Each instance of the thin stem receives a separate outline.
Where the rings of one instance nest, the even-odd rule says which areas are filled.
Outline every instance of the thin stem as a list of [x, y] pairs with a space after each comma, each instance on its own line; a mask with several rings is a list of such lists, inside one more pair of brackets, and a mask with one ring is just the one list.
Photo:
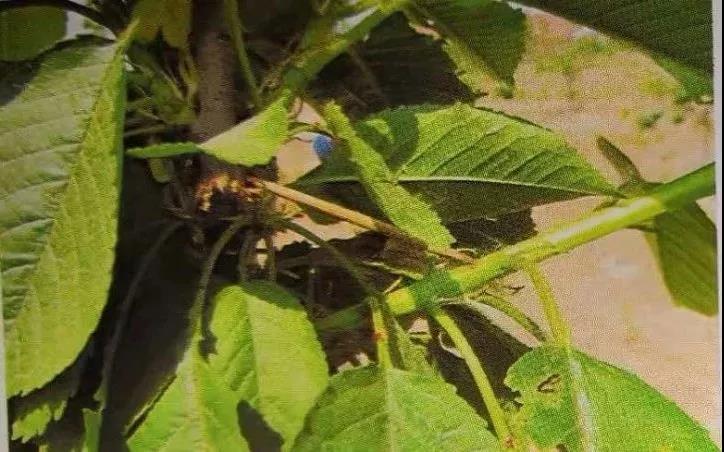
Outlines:
[[299, 94], [328, 63], [344, 52], [353, 44], [363, 39], [373, 29], [385, 19], [405, 5], [408, 0], [393, 0], [384, 8], [377, 8], [369, 14], [361, 21], [343, 34], [336, 35], [324, 42], [322, 46], [302, 50], [295, 58], [292, 63], [283, 73], [281, 86], [269, 96], [270, 100], [279, 98], [285, 90], [290, 90], [292, 94]]
[[181, 222], [175, 222], [170, 224], [162, 230], [158, 237], [145, 254], [138, 267], [130, 283], [126, 295], [118, 307], [116, 324], [112, 335], [105, 348], [104, 355], [104, 360], [102, 370], [102, 382], [98, 392], [97, 398], [102, 401], [105, 399], [107, 386], [115, 356], [127, 322], [129, 313], [133, 305], [138, 288], [146, 275], [149, 267], [157, 255], [162, 246], [182, 224]]
[[378, 292], [367, 280], [355, 264], [346, 256], [335, 247], [322, 238], [298, 224], [283, 218], [276, 218], [272, 221], [278, 225], [294, 232], [325, 250], [350, 274], [366, 293], [372, 295]]
[[273, 239], [271, 234], [267, 232], [264, 235], [264, 240], [266, 251], [266, 262], [267, 276], [270, 281], [276, 281], [277, 272], [276, 257], [276, 251]]
[[506, 315], [534, 337], [541, 342], [546, 342], [547, 338], [539, 326], [521, 310], [509, 301], [502, 297], [486, 294], [470, 298], [472, 300], [461, 303], [454, 302], [450, 304], [460, 304], [466, 306], [474, 306], [477, 304], [484, 304], [493, 308], [501, 312]]
[[370, 67], [354, 48], [354, 46], [351, 46], [346, 50], [353, 63], [357, 67], [367, 83], [384, 104], [384, 106], [388, 106], [390, 102], [383, 90], [376, 76]]
[[429, 313], [434, 319], [446, 332], [452, 341], [462, 357], [470, 371], [490, 416], [492, 424], [501, 444], [509, 444], [512, 437], [506, 420], [504, 412], [497, 399], [490, 382], [477, 356], [465, 337], [462, 331], [451, 317], [445, 312], [443, 308], [437, 307], [432, 310]]
[[123, 137], [126, 138], [142, 135], [155, 134], [170, 131], [173, 127], [166, 124], [156, 124], [158, 125], [153, 125], [141, 127], [129, 130], [124, 133]]
[[381, 367], [386, 368], [392, 367], [392, 362], [391, 353], [389, 349], [389, 336], [384, 318], [383, 304], [384, 296], [371, 285], [362, 274], [355, 264], [336, 248], [323, 239], [307, 229], [291, 221], [281, 218], [274, 220], [277, 224], [296, 233], [314, 243], [329, 252], [332, 257], [354, 278], [363, 289], [368, 296], [367, 301], [371, 310], [375, 344], [376, 344], [378, 357]]
[[[411, 236], [393, 225], [376, 219], [359, 212], [307, 194], [273, 182], [259, 179], [253, 179], [257, 184], [278, 196], [316, 209], [324, 213], [371, 231], [375, 231], [387, 236], [396, 238], [419, 245], [425, 246], [420, 240]], [[447, 249], [429, 248], [429, 251], [435, 254], [456, 260], [463, 263], [471, 263], [475, 260], [467, 255], [456, 250], [448, 248]]]
[[244, 42], [243, 31], [243, 27], [239, 12], [237, 0], [224, 0], [225, 15], [235, 49], [241, 72], [249, 90], [255, 110], [260, 109], [263, 104], [256, 79], [253, 73]]
[[389, 343], [389, 332], [385, 319], [384, 306], [383, 308], [384, 298], [379, 294], [369, 296], [368, 302], [371, 312], [371, 316], [374, 333], [374, 341], [376, 345], [377, 356], [381, 368], [385, 369], [394, 368]]
[[[619, 230], [639, 224], [665, 212], [677, 209], [700, 198], [713, 195], [715, 188], [714, 165], [710, 164], [669, 183], [660, 185], [648, 195], [621, 201], [614, 206], [590, 212], [579, 219], [544, 232], [532, 238], [504, 248], [478, 259], [472, 264], [435, 272], [422, 280], [415, 282], [388, 295], [387, 302], [392, 313], [399, 316], [436, 305], [443, 299], [454, 298], [482, 287], [490, 281], [517, 270], [521, 261], [528, 260], [535, 262], [542, 261]], [[336, 329], [355, 326], [361, 321], [358, 307], [351, 307], [324, 318], [324, 323], [332, 326]]]
[[224, 231], [213, 245], [202, 267], [197, 291], [193, 303], [189, 312], [189, 324], [192, 330], [194, 336], [201, 331], [200, 319], [201, 320], [208, 287], [212, 273], [219, 256], [225, 247], [242, 227], [249, 223], [249, 218], [245, 217], [241, 217], [235, 221]]
[[115, 27], [98, 11], [84, 5], [67, 0], [5, 0], [0, 2], [0, 12], [12, 9], [36, 6], [42, 6], [62, 9], [73, 12], [85, 17], [94, 22], [110, 30], [116, 34], [119, 30]]
[[559, 308], [551, 287], [549, 282], [536, 263], [531, 261], [526, 261], [521, 264], [521, 268], [528, 274], [531, 280], [541, 302], [546, 318], [551, 329], [552, 337], [555, 344], [565, 347], [570, 347], [570, 328], [567, 324]]
[[240, 281], [245, 282], [248, 280], [248, 272], [247, 270], [249, 262], [249, 257], [257, 242], [258, 238], [254, 231], [248, 231], [239, 250], [238, 255], [237, 269], [239, 278]]

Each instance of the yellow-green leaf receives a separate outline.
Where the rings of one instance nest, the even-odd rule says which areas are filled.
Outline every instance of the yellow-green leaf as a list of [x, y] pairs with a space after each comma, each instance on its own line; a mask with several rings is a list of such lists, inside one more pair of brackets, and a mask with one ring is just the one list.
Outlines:
[[75, 359], [96, 326], [106, 301], [111, 280], [116, 236], [120, 184], [121, 146], [125, 97], [122, 48], [105, 41], [84, 39], [67, 43], [44, 55], [27, 70], [14, 72], [0, 82], [0, 98], [9, 99], [0, 109], [0, 265], [2, 269], [7, 373], [6, 384], [8, 395], [25, 394], [49, 382]]

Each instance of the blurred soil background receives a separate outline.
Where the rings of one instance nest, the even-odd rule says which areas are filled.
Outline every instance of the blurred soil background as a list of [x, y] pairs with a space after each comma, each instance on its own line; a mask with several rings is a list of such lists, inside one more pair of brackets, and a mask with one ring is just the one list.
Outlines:
[[[714, 125], [711, 106], [677, 102], [680, 85], [647, 56], [624, 44], [598, 35], [560, 19], [535, 11], [528, 10], [530, 38], [524, 59], [516, 72], [516, 88], [498, 86], [478, 104], [528, 119], [563, 134], [569, 143], [613, 181], [618, 181], [617, 174], [597, 150], [595, 140], [598, 135], [606, 137], [626, 153], [649, 181], [666, 181], [714, 160]], [[672, 399], [690, 415], [710, 429], [716, 442], [721, 445], [720, 352], [719, 318], [711, 318], [674, 306], [656, 266], [654, 257], [642, 233], [632, 230], [621, 231], [546, 262], [542, 267], [550, 278], [563, 309], [573, 328], [574, 341], [582, 350], [598, 358], [633, 372]], [[308, 144], [296, 141], [289, 144], [279, 156], [282, 180], [290, 181], [320, 163]], [[538, 231], [569, 219], [596, 206], [599, 200], [583, 199], [533, 209]], [[544, 324], [536, 298], [524, 277], [515, 274], [507, 279], [513, 285], [526, 286], [512, 299], [535, 319]], [[348, 237], [354, 233], [352, 227], [340, 224], [313, 228], [327, 237]], [[711, 214], [714, 208], [714, 201], [708, 198], [701, 205]]]

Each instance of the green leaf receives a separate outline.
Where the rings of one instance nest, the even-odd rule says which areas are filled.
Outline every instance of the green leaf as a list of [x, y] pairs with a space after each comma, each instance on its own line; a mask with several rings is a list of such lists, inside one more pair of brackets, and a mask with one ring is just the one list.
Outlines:
[[75, 394], [78, 389], [79, 381], [86, 360], [83, 354], [79, 359], [61, 373], [54, 379], [43, 387], [15, 400], [13, 404], [14, 412], [12, 427], [12, 439], [19, 439], [23, 442], [44, 433], [50, 421], [57, 421], [62, 417], [67, 405], [68, 399]]
[[521, 0], [520, 3], [542, 9], [608, 34], [626, 39], [664, 56], [677, 60], [681, 63], [711, 74], [712, 70], [712, 2], [708, 0], [662, 0], [654, 1], [632, 0], [619, 0], [615, 2], [607, 2], [596, 0]]
[[[497, 217], [507, 213], [521, 211], [537, 205], [589, 195], [612, 195], [618, 192], [599, 173], [584, 160], [558, 135], [548, 130], [503, 114], [459, 104], [446, 108], [419, 106], [386, 111], [356, 124], [357, 138], [381, 154], [393, 176], [404, 188], [437, 211], [445, 223]], [[294, 183], [303, 190], [321, 187], [345, 203], [363, 210], [370, 210], [358, 188], [356, 170], [341, 153], [335, 152], [322, 166]]]
[[351, 163], [367, 193], [374, 202], [394, 224], [411, 235], [434, 247], [446, 247], [455, 240], [441, 223], [439, 216], [428, 204], [407, 192], [396, 180], [391, 170], [375, 146], [371, 146], [366, 138], [355, 129], [338, 106], [331, 104], [324, 109], [324, 118], [336, 136], [344, 141], [347, 154], [344, 158]]
[[135, 158], [148, 159], [168, 157], [178, 156], [177, 155], [198, 153], [200, 150], [198, 144], [191, 142], [177, 142], [175, 143], [163, 143], [141, 147], [131, 148], [126, 151], [126, 155]]
[[[314, 329], [299, 301], [278, 285], [265, 281], [254, 281], [238, 286], [229, 286], [220, 291], [215, 298], [210, 330], [215, 338], [214, 351], [209, 357], [210, 365], [234, 393], [234, 402], [241, 401], [255, 411], [289, 446], [303, 426], [305, 416], [319, 395], [327, 387], [328, 373], [326, 361]], [[247, 434], [247, 439], [253, 444], [252, 439]]]
[[259, 113], [224, 132], [198, 145], [203, 151], [229, 163], [248, 166], [267, 164], [287, 139], [289, 124], [287, 109], [289, 101], [289, 95], [283, 95]]
[[58, 8], [42, 7], [25, 7], [12, 9], [0, 12], [0, 61], [16, 61], [30, 59], [49, 48], [64, 36], [66, 32], [66, 14], [64, 10]]
[[485, 75], [491, 75], [511, 85], [514, 83], [513, 75], [522, 57], [525, 45], [526, 29], [526, 21], [525, 16], [520, 9], [516, 9], [504, 2], [493, 0], [416, 0], [412, 9], [417, 9], [430, 21], [429, 26], [438, 31], [445, 41], [444, 49], [456, 64], [462, 80], [471, 87], [479, 91], [489, 90], [489, 86], [484, 86]]
[[121, 162], [120, 150], [125, 99], [122, 48], [98, 40], [86, 39], [71, 42], [45, 55], [33, 65], [33, 71], [14, 74], [0, 82], [0, 98], [9, 100], [0, 110], [0, 258], [4, 281], [3, 308], [6, 336], [7, 385], [8, 395], [24, 394], [47, 383], [74, 360], [96, 326], [104, 306], [111, 281], [116, 236]]
[[386, 19], [370, 33], [369, 37], [353, 47], [353, 54], [347, 53], [338, 57], [323, 69], [309, 88], [315, 97], [322, 99], [332, 98], [343, 107], [347, 114], [356, 118], [391, 107], [424, 103], [449, 104], [459, 101], [471, 102], [477, 96], [457, 78], [455, 66], [448, 55], [442, 50], [440, 41], [416, 32], [402, 13], [396, 13]]
[[162, 450], [179, 451], [186, 450], [216, 452], [226, 451], [237, 452], [249, 450], [246, 442], [239, 432], [236, 399], [233, 392], [223, 383], [221, 376], [214, 372], [204, 360], [199, 351], [199, 344], [194, 342], [187, 351], [177, 370], [176, 377], [150, 411], [143, 422], [128, 440], [127, 444], [131, 452], [137, 451], [141, 452]]
[[551, 346], [544, 346], [527, 353], [510, 368], [505, 382], [513, 389], [520, 392], [520, 401], [523, 405], [519, 414], [526, 432], [539, 447], [546, 448], [563, 445], [569, 452], [595, 450], [603, 452], [640, 451], [658, 451], [663, 450], [701, 452], [718, 450], [706, 431], [673, 403], [633, 374], [594, 359], [578, 351], [569, 351]]
[[703, 314], [713, 316], [718, 313], [716, 227], [703, 210], [696, 203], [661, 215], [654, 219], [654, 232], [646, 234], [655, 253], [665, 282], [673, 298], [675, 304], [688, 308]]
[[297, 452], [312, 451], [413, 451], [428, 450], [457, 452], [465, 450], [496, 451], [500, 449], [497, 439], [487, 429], [485, 421], [476, 415], [472, 408], [456, 395], [453, 388], [437, 377], [409, 372], [397, 369], [383, 369], [371, 366], [343, 372], [334, 376], [327, 391], [320, 397], [315, 408], [308, 416], [305, 428], [298, 438], [293, 450]]
[[136, 6], [133, 13], [135, 17], [139, 18], [140, 22], [134, 36], [142, 42], [150, 42], [161, 32], [165, 41], [171, 46], [181, 49], [188, 50], [188, 36], [191, 30], [191, 0], [142, 0]]
[[[714, 224], [698, 204], [694, 203], [658, 216], [653, 219], [653, 232], [647, 232], [646, 236], [655, 254], [666, 285], [676, 304], [707, 315], [714, 315], [718, 313], [717, 271], [716, 228]], [[633, 162], [619, 149], [603, 137], [599, 137], [597, 143], [599, 148], [614, 166], [624, 180], [621, 191], [631, 197], [643, 195], [658, 185], [644, 180]]]

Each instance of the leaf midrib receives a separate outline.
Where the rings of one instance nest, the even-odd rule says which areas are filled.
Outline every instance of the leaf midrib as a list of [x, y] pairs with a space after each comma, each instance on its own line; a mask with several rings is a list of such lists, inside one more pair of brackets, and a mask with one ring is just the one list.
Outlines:
[[[590, 195], [611, 194], [602, 191], [575, 189], [568, 187], [563, 187], [555, 185], [518, 181], [506, 180], [491, 178], [468, 176], [407, 176], [403, 175], [396, 178], [396, 182], [404, 183], [407, 182], [459, 182], [482, 183], [489, 183], [501, 185], [509, 185], [527, 187], [538, 189], [549, 189], [572, 193], [577, 193]], [[310, 178], [295, 182], [294, 184], [299, 187], [312, 186], [335, 183], [361, 183], [358, 179], [353, 176], [337, 176], [335, 177], [324, 177]]]

